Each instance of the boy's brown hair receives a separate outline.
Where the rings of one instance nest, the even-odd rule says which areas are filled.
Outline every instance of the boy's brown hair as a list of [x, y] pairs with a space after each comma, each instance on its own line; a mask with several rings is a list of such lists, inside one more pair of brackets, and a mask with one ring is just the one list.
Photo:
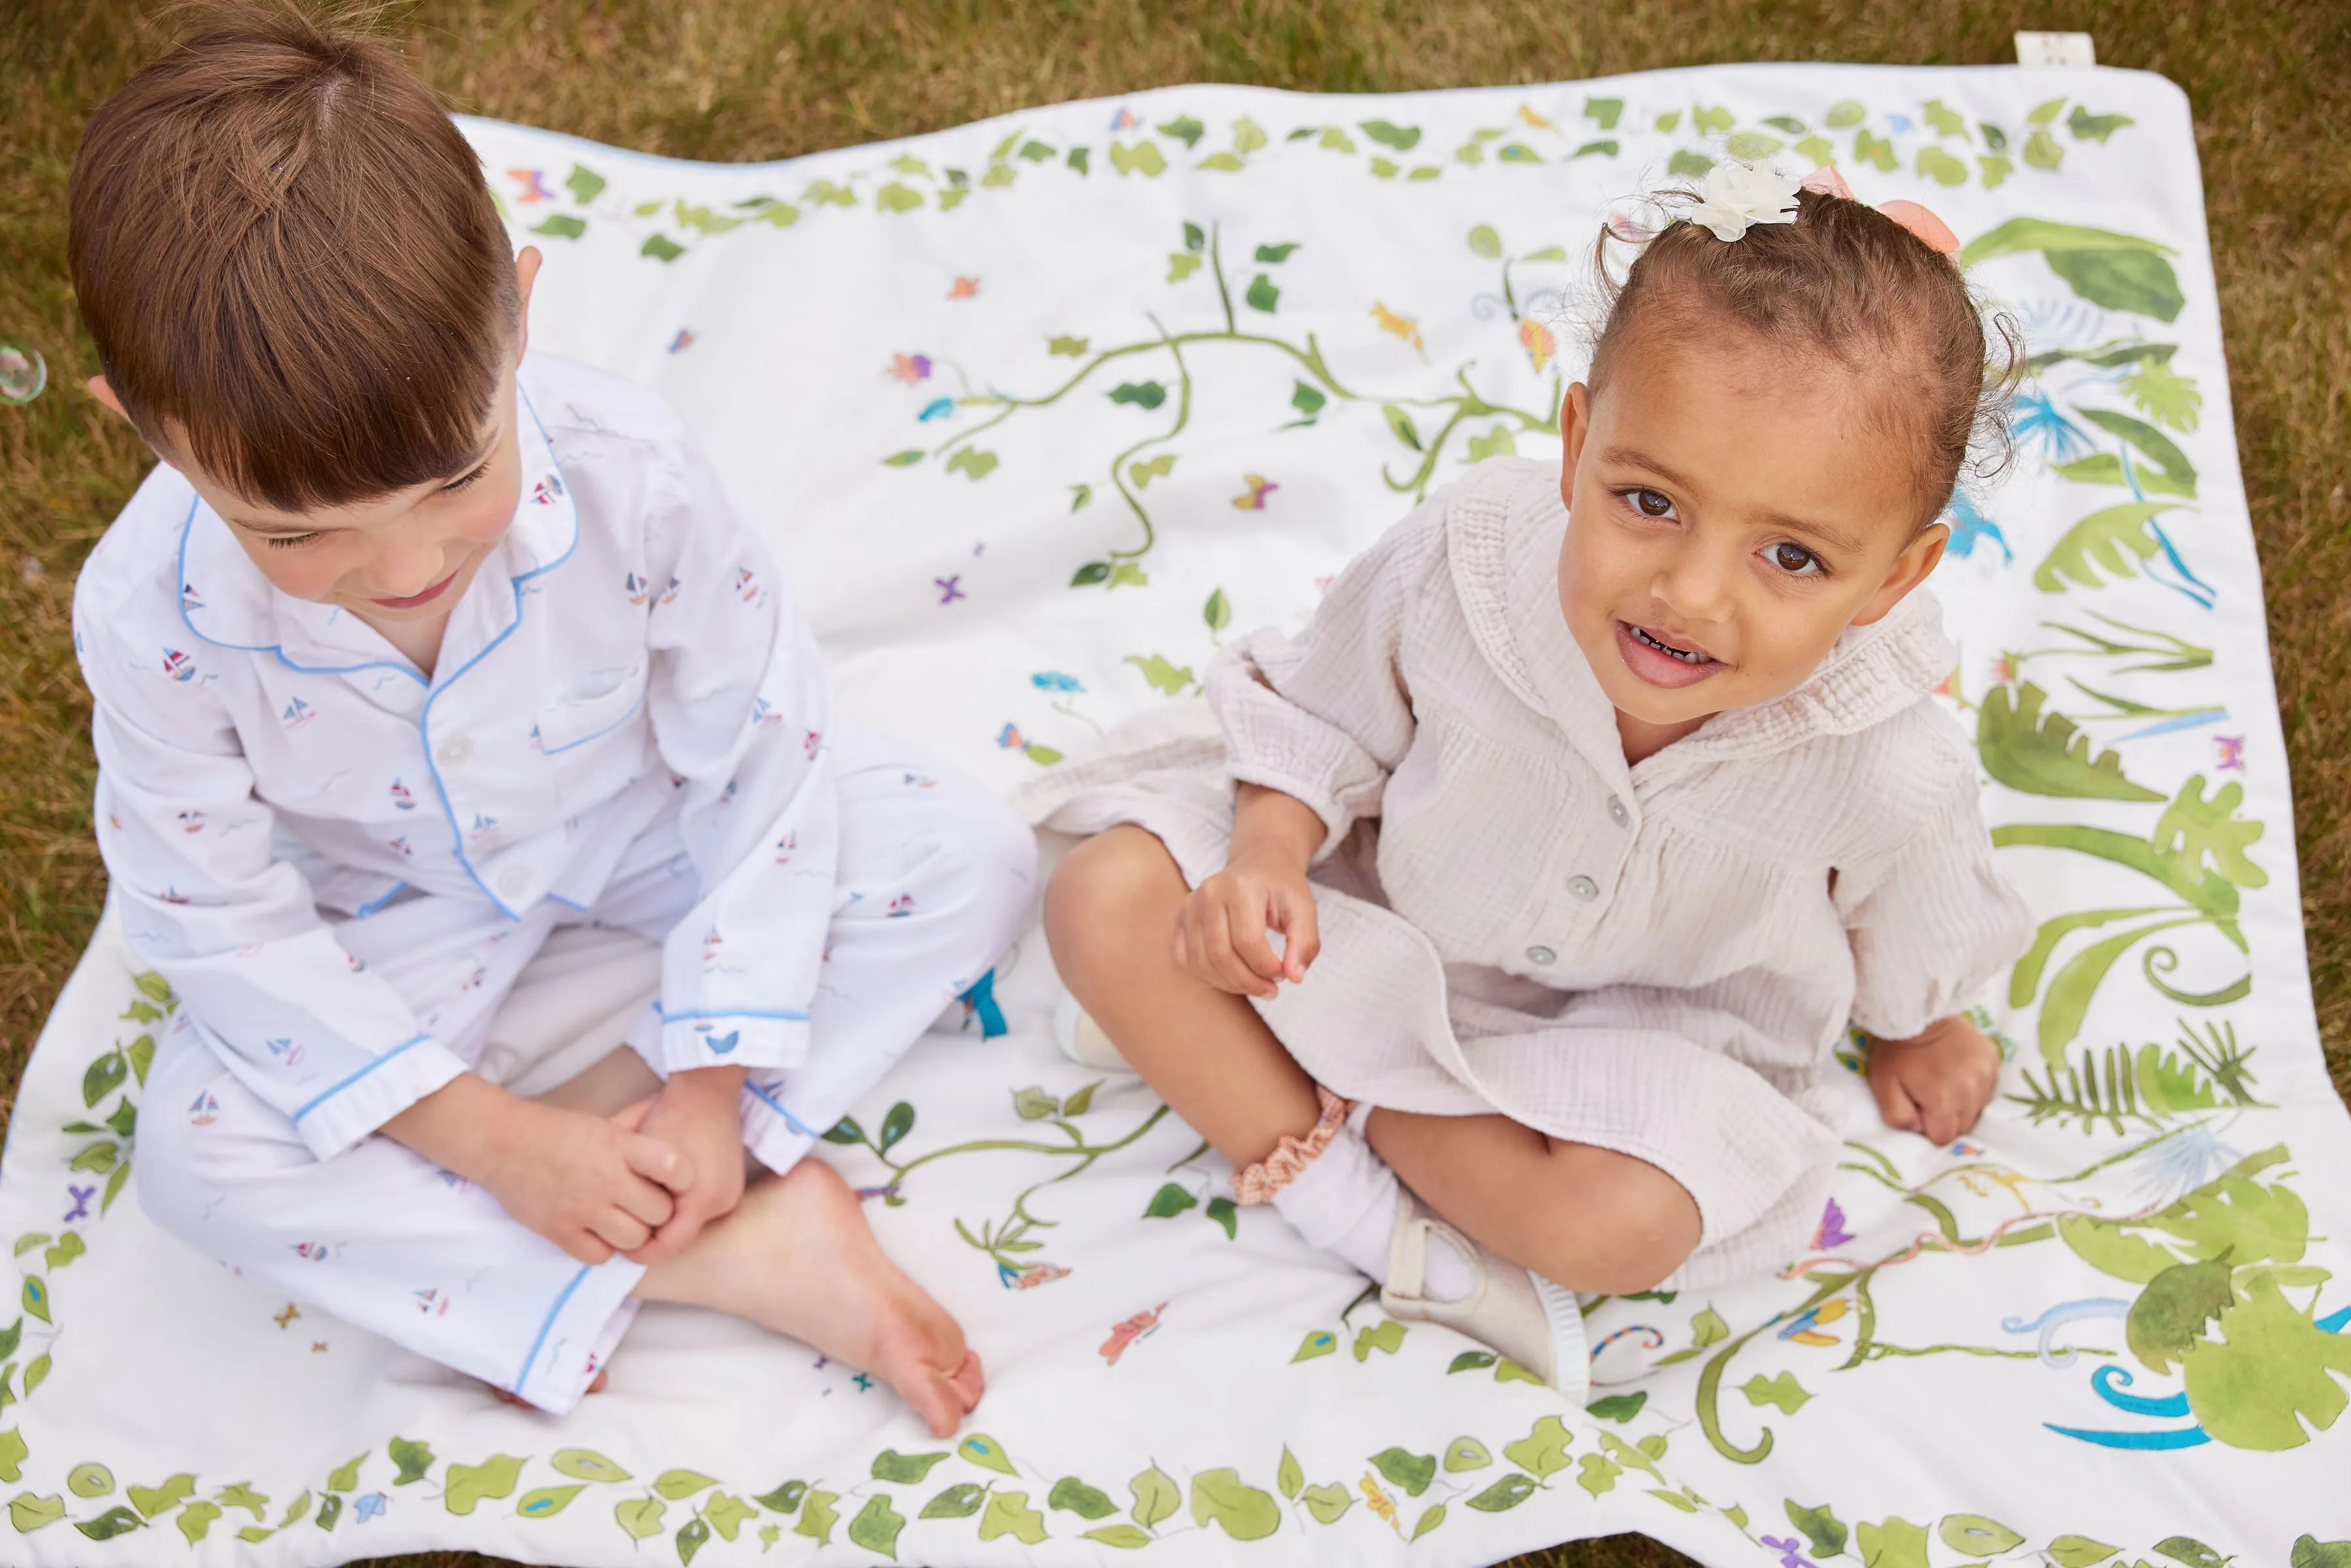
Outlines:
[[144, 434], [246, 497], [287, 512], [349, 504], [461, 474], [474, 461], [519, 319], [513, 255], [475, 154], [430, 91], [388, 47], [287, 9], [216, 12], [97, 110], [84, 137], [70, 182], [69, 260], [79, 305], [110, 383]]

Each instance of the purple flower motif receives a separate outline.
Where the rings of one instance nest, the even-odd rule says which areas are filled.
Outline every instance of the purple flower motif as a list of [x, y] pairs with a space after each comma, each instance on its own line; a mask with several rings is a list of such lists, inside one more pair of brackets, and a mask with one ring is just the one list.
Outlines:
[[1040, 690], [1071, 693], [1081, 692], [1084, 688], [1077, 677], [1061, 672], [1046, 671], [1033, 674], [1030, 678], [1033, 685]]
[[1827, 1201], [1813, 1242], [1814, 1249], [1828, 1250], [1845, 1245], [1855, 1239], [1855, 1235], [1845, 1228], [1846, 1217], [1835, 1198], [1832, 1196]]
[[1761, 1544], [1770, 1549], [1781, 1552], [1782, 1555], [1781, 1568], [1817, 1568], [1810, 1560], [1802, 1555], [1800, 1542], [1794, 1540], [1765, 1536], [1761, 1538]]

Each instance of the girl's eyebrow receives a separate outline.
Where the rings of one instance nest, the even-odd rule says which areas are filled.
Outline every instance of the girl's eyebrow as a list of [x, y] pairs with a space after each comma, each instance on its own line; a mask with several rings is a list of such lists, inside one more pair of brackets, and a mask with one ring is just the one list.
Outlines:
[[[1848, 556], [1861, 553], [1864, 546], [1846, 531], [1828, 524], [1772, 510], [1763, 513], [1764, 520], [1771, 526], [1806, 536]], [[1689, 488], [1688, 482], [1673, 469], [1639, 450], [1626, 446], [1612, 446], [1601, 454], [1604, 463], [1643, 469], [1679, 487]]]

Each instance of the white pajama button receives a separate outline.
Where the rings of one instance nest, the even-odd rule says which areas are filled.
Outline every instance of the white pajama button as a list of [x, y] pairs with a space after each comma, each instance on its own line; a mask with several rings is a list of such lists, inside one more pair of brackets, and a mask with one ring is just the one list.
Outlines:
[[1620, 827], [1627, 826], [1629, 820], [1629, 812], [1619, 797], [1613, 794], [1608, 798], [1607, 808], [1614, 821]]
[[531, 878], [529, 872], [522, 866], [510, 866], [501, 873], [497, 881], [499, 891], [508, 898], [518, 897], [527, 892], [530, 885]]
[[1525, 951], [1525, 956], [1530, 962], [1537, 966], [1549, 966], [1556, 961], [1557, 954], [1552, 947], [1538, 945], [1528, 947]]
[[455, 767], [462, 766], [472, 758], [474, 748], [471, 740], [462, 735], [444, 740], [439, 747], [436, 755], [438, 760], [444, 766]]
[[1572, 878], [1566, 884], [1569, 894], [1579, 901], [1589, 902], [1596, 897], [1598, 891], [1597, 883], [1589, 876], [1578, 875]]

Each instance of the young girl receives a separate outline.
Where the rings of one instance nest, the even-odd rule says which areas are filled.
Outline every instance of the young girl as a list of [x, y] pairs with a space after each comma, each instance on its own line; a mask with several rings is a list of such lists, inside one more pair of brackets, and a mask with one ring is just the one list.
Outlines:
[[1929, 696], [1955, 658], [1925, 582], [1946, 544], [1940, 516], [1987, 410], [1985, 336], [1941, 223], [1914, 204], [1862, 205], [1830, 175], [1808, 187], [1733, 165], [1635, 258], [1562, 420], [1564, 464], [1493, 460], [1415, 511], [1341, 575], [1304, 632], [1243, 639], [1208, 679], [1213, 729], [1170, 709], [1032, 788], [1032, 816], [1090, 838], [1060, 865], [1045, 909], [1056, 964], [1094, 1029], [1233, 1164], [1242, 1202], [1270, 1201], [1306, 1237], [1384, 1283], [1390, 1312], [1453, 1324], [1577, 1395], [1589, 1368], [1574, 1296], [1719, 1281], [1783, 1261], [1816, 1222], [1841, 1135], [1835, 1099], [1814, 1075], [1849, 1019], [1872, 1037], [1871, 1082], [1886, 1121], [1940, 1143], [1970, 1126], [1990, 1097], [2001, 1058], [1961, 1009], [2028, 938], [2027, 911], [1993, 868], [1970, 747]]

